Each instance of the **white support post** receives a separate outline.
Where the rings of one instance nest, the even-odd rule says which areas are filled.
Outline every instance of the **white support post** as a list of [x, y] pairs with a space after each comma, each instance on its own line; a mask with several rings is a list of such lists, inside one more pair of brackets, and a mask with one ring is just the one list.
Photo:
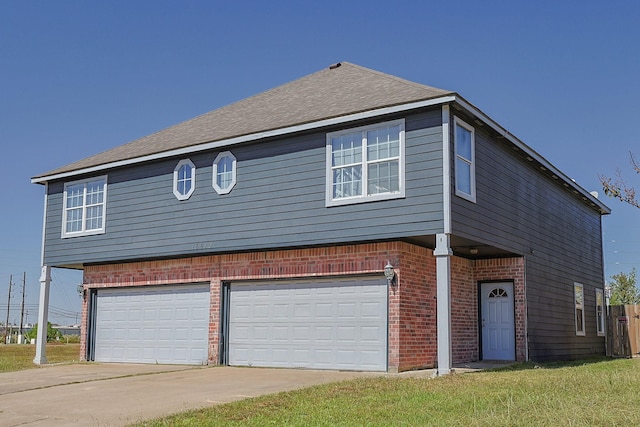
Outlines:
[[437, 356], [438, 368], [437, 372], [438, 376], [450, 374], [452, 365], [451, 348], [451, 319], [450, 286], [451, 280], [450, 259], [453, 253], [450, 247], [449, 238], [449, 234], [436, 234], [436, 247], [434, 253], [436, 260], [437, 290]]
[[47, 364], [48, 362], [46, 356], [46, 348], [48, 324], [48, 316], [49, 294], [51, 278], [51, 266], [43, 266], [41, 271], [40, 282], [40, 293], [38, 319], [38, 326], [36, 346], [36, 354], [33, 362], [38, 365]]

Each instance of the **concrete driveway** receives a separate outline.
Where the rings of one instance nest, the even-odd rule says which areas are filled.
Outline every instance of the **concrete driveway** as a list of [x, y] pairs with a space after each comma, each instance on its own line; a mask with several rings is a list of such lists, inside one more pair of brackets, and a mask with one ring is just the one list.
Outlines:
[[319, 384], [344, 380], [373, 374], [353, 372], [229, 367], [196, 367], [164, 365], [107, 364], [92, 363], [86, 364], [60, 365], [0, 374], [0, 426], [122, 426], [136, 421], [153, 418], [189, 409], [199, 408], [261, 395], [302, 388]]

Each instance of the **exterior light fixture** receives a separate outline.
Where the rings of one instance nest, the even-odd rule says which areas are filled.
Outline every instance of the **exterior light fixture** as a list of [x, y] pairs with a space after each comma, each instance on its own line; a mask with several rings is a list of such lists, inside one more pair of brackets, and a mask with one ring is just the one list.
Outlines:
[[77, 291], [79, 295], [83, 300], [85, 296], [85, 291], [84, 286], [83, 284], [79, 284], [78, 286], [77, 284]]
[[388, 262], [384, 269], [384, 274], [387, 280], [389, 285], [394, 286], [395, 284], [396, 275], [394, 269], [393, 264], [392, 266], [390, 262]]
[[477, 248], [474, 247], [469, 249], [470, 254], [475, 255], [477, 255], [479, 251], [478, 248]]

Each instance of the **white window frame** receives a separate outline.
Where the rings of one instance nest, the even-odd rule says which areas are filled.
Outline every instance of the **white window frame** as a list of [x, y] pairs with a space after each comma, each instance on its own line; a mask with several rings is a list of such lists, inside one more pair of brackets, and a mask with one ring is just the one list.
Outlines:
[[[214, 189], [217, 193], [222, 195], [230, 193], [236, 184], [237, 180], [237, 160], [235, 156], [229, 151], [225, 151], [218, 154], [213, 163], [213, 170], [212, 185]], [[218, 174], [218, 166], [220, 162], [224, 158], [232, 158], [232, 168], [231, 172], [232, 176], [230, 185], [225, 188], [220, 187], [217, 182]]]
[[[178, 200], [183, 201], [189, 199], [195, 190], [196, 186], [196, 167], [194, 163], [189, 159], [180, 160], [174, 169], [173, 174], [173, 194]], [[190, 178], [191, 184], [190, 189], [184, 194], [180, 192], [178, 188], [178, 184], [181, 179], [179, 176], [179, 171], [184, 165], [188, 165], [192, 168], [191, 179]]]
[[[104, 234], [106, 229], [106, 211], [107, 189], [107, 175], [87, 179], [74, 181], [65, 183], [64, 187], [62, 209], [62, 225], [61, 238], [67, 238], [91, 235]], [[87, 205], [87, 188], [88, 184], [102, 181], [102, 203]], [[82, 205], [71, 208], [67, 208], [68, 190], [70, 186], [83, 185]], [[101, 227], [97, 228], [87, 229], [87, 208], [99, 206], [102, 208], [101, 221]], [[78, 209], [81, 209], [81, 230], [77, 231], [67, 231], [67, 219], [69, 211]]]
[[[575, 282], [573, 287], [574, 303], [575, 310], [574, 312], [574, 316], [576, 335], [581, 336], [585, 336], [586, 334], [585, 316], [584, 287], [582, 284]], [[580, 293], [582, 301], [579, 301], [578, 294], [578, 289]], [[582, 329], [580, 329], [580, 324], [582, 325]], [[580, 321], [578, 320], [580, 315]]]
[[601, 289], [595, 289], [596, 295], [596, 318], [597, 336], [605, 336], [605, 323], [606, 315], [605, 304], [604, 291]]
[[[326, 138], [326, 182], [325, 205], [327, 207], [403, 198], [405, 197], [405, 119], [398, 119], [396, 120], [379, 123], [327, 133]], [[399, 191], [368, 195], [368, 165], [375, 162], [369, 162], [367, 158], [367, 143], [366, 136], [368, 131], [395, 126], [399, 126], [399, 155], [397, 156], [398, 163], [399, 187]], [[362, 183], [362, 194], [357, 196], [333, 198], [333, 172], [332, 157], [333, 151], [332, 142], [332, 138], [353, 133], [362, 133], [362, 159], [361, 163], [362, 167], [361, 179]], [[390, 157], [389, 159], [395, 159], [396, 157]]]
[[[460, 197], [474, 203], [476, 202], [476, 170], [475, 147], [475, 128], [458, 117], [454, 117], [454, 152], [455, 158], [454, 163], [455, 185], [455, 194]], [[471, 133], [471, 159], [468, 159], [458, 153], [458, 145], [457, 130], [459, 127]], [[459, 170], [458, 165], [458, 161], [464, 162], [470, 168], [470, 194], [462, 190], [459, 186], [458, 174]]]

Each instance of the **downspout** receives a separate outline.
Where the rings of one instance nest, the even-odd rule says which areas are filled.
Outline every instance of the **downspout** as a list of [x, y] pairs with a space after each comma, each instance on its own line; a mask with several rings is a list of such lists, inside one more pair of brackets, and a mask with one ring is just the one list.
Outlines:
[[438, 376], [450, 374], [452, 365], [451, 338], [451, 301], [450, 291], [451, 275], [450, 260], [453, 253], [450, 246], [451, 222], [451, 174], [450, 151], [450, 114], [449, 105], [443, 105], [442, 108], [443, 176], [443, 233], [437, 234], [434, 254], [436, 258], [437, 304], [437, 362], [438, 368], [437, 372]]
[[46, 223], [47, 217], [48, 193], [48, 183], [45, 183], [44, 209], [43, 218], [41, 258], [40, 293], [39, 301], [38, 322], [38, 328], [36, 342], [36, 353], [33, 362], [38, 365], [47, 364], [46, 349], [48, 322], [48, 316], [49, 294], [51, 278], [51, 267], [44, 264], [45, 242]]

